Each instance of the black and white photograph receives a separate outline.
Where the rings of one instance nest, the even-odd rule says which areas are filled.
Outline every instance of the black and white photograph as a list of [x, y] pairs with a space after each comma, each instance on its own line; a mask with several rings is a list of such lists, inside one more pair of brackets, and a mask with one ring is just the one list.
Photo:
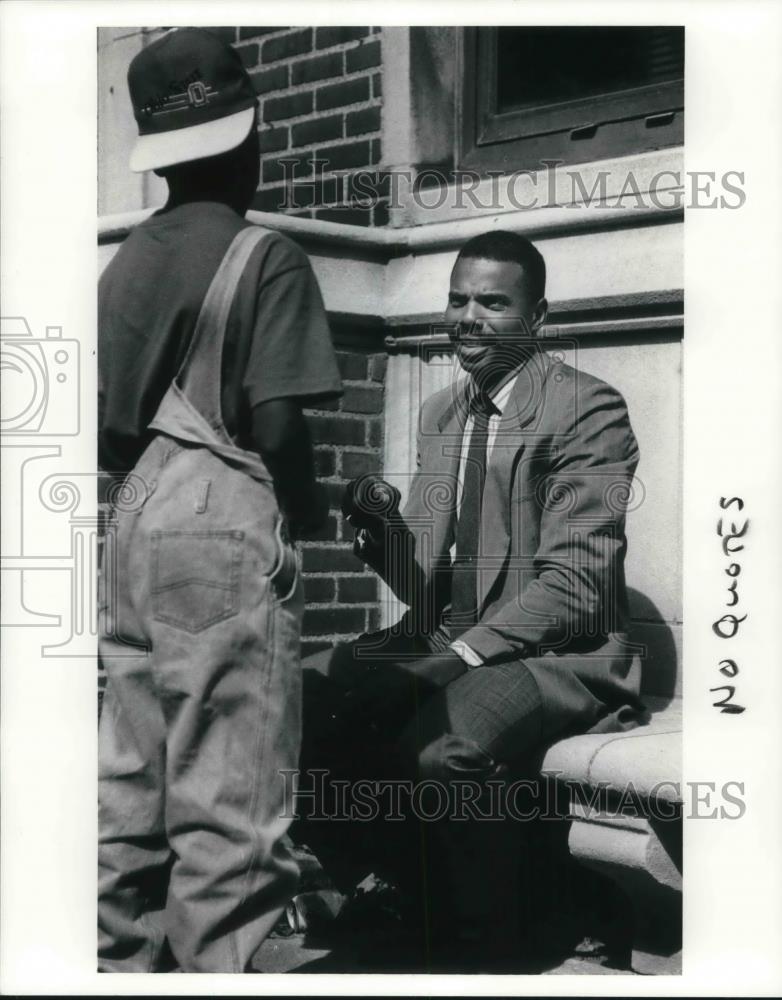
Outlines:
[[[483, 12], [407, 7], [273, 5], [243, 4], [59, 4], [58, 60], [89, 58], [46, 111], [79, 120], [67, 146], [17, 164], [24, 108], [5, 71], [3, 300], [3, 883], [21, 907], [0, 956], [2, 990], [35, 994], [50, 961], [64, 993], [468, 992], [772, 996], [782, 980], [778, 956], [778, 755], [774, 631], [779, 595], [773, 496], [778, 482], [779, 320], [779, 118], [766, 115], [781, 73], [778, 8], [683, 4], [489, 4]], [[707, 82], [731, 43], [757, 68], [756, 109], [745, 113], [746, 83]], [[25, 818], [23, 803], [50, 752], [70, 775]], [[32, 39], [37, 2], [8, 5], [4, 50]], [[72, 917], [38, 939], [54, 877]], [[23, 839], [37, 860], [35, 905], [20, 862]], [[22, 212], [21, 178], [39, 191]], [[59, 207], [70, 169], [74, 205]], [[23, 753], [30, 780], [13, 770]]]

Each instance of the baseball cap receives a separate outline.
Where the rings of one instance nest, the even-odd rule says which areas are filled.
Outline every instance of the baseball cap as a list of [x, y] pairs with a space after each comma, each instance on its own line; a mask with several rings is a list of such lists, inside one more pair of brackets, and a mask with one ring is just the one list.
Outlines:
[[221, 154], [241, 144], [249, 133], [254, 121], [257, 99], [252, 82], [236, 52], [213, 33], [199, 28], [174, 29], [148, 45], [133, 58], [128, 71], [128, 85], [139, 135], [130, 157], [130, 169], [136, 173]]

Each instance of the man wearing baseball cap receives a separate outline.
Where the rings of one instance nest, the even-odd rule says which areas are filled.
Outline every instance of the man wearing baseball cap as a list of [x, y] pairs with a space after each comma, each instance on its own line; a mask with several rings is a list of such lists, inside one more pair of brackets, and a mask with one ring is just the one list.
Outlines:
[[100, 728], [99, 775], [99, 968], [103, 971], [245, 971], [297, 885], [297, 868], [283, 844], [289, 810], [280, 772], [297, 767], [300, 735], [299, 639], [302, 604], [295, 540], [320, 527], [328, 506], [313, 474], [312, 450], [301, 407], [305, 402], [342, 393], [320, 291], [305, 254], [287, 238], [243, 219], [259, 181], [257, 102], [251, 81], [235, 52], [207, 30], [186, 28], [168, 32], [144, 48], [129, 65], [128, 84], [140, 135], [131, 157], [131, 170], [154, 170], [168, 182], [168, 203], [132, 231], [101, 277], [99, 292], [99, 462], [118, 481], [103, 563], [100, 652], [107, 678]]

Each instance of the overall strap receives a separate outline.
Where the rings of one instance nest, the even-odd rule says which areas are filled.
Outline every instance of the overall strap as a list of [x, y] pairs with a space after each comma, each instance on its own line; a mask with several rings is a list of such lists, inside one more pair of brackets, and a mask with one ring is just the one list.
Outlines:
[[221, 402], [221, 375], [223, 348], [228, 319], [239, 283], [251, 254], [262, 240], [272, 235], [270, 230], [256, 226], [250, 226], [241, 230], [232, 241], [210, 285], [202, 305], [190, 345], [174, 381], [180, 390], [204, 418], [208, 424], [230, 441], [222, 421]]
[[222, 421], [221, 406], [221, 376], [223, 345], [227, 323], [238, 285], [251, 254], [260, 241], [271, 234], [269, 230], [251, 226], [240, 231], [232, 242], [211, 283], [201, 309], [190, 345], [180, 368], [164, 396], [149, 429], [164, 433], [177, 440], [205, 447], [231, 465], [242, 470], [255, 479], [270, 484], [272, 479], [260, 456], [237, 446], [230, 437]]

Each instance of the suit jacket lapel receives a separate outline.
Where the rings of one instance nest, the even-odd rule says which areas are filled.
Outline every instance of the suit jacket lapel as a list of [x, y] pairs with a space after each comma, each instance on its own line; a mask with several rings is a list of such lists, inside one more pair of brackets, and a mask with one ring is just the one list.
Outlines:
[[[431, 556], [434, 564], [447, 555], [453, 542], [454, 534], [456, 485], [467, 404], [468, 380], [464, 379], [456, 388], [451, 401], [437, 420], [439, 435], [433, 437], [426, 457], [422, 462], [422, 468], [431, 491], [425, 513], [431, 515]], [[423, 541], [420, 537], [417, 541], [419, 553]]]
[[482, 507], [479, 550], [482, 566], [478, 574], [478, 594], [480, 605], [483, 605], [501, 569], [510, 547], [511, 535], [511, 499], [513, 479], [525, 446], [525, 428], [532, 431], [537, 425], [536, 418], [542, 406], [550, 358], [535, 344], [534, 349], [517, 376], [502, 416], [487, 469]]

